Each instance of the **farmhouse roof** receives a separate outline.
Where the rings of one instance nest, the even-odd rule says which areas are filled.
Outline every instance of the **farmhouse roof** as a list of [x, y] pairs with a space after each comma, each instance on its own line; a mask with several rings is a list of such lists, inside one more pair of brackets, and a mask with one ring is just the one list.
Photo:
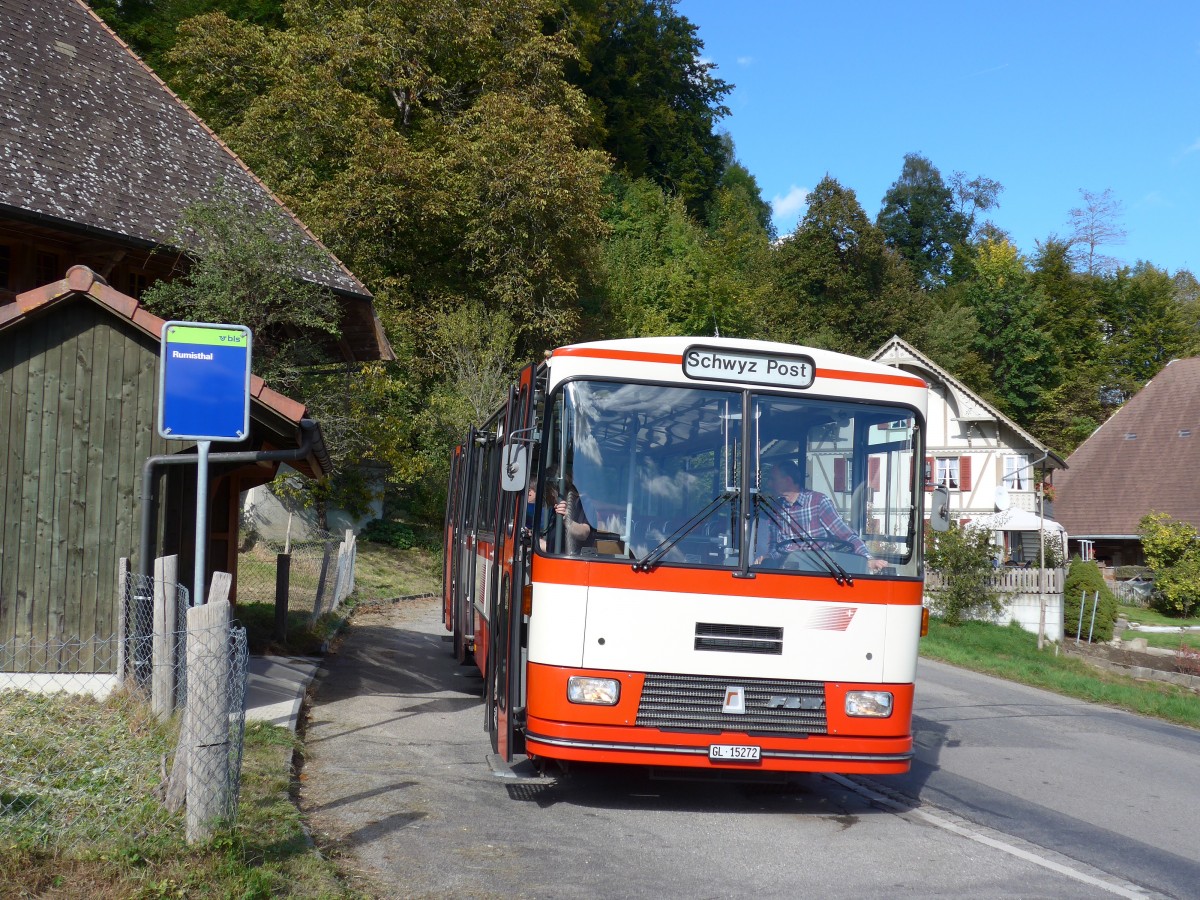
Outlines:
[[1162, 512], [1200, 527], [1200, 356], [1172, 361], [1074, 451], [1069, 457], [1070, 471], [1056, 476], [1055, 514], [1074, 537], [1136, 537], [1139, 520], [1149, 512]]
[[1014, 421], [972, 391], [964, 384], [900, 337], [895, 335], [870, 358], [877, 362], [913, 370], [929, 381], [940, 382], [954, 398], [958, 410], [957, 419], [964, 422], [992, 422], [1001, 424], [1019, 436], [1030, 448], [1034, 448], [1046, 455], [1045, 464], [1046, 469], [1067, 469], [1067, 462], [1030, 434]]
[[336, 291], [343, 300], [343, 339], [355, 359], [395, 358], [372, 305], [370, 292], [238, 158], [81, 0], [0, 0], [0, 214], [144, 247], [172, 247], [177, 243], [182, 212], [197, 201], [211, 199], [219, 184], [252, 209], [279, 213], [281, 225], [320, 250], [317, 270], [298, 272], [296, 276]]
[[[85, 266], [73, 266], [64, 279], [17, 295], [15, 303], [0, 305], [0, 338], [21, 324], [42, 315], [51, 313], [54, 307], [62, 303], [85, 298], [159, 342], [165, 321], [149, 312], [134, 299], [110, 287], [101, 277]], [[306, 417], [305, 405], [272, 390], [260, 377], [251, 375], [251, 417], [269, 426], [270, 431], [299, 446], [301, 421]], [[309, 459], [291, 463], [294, 467], [313, 478], [331, 474], [333, 468], [318, 425]]]

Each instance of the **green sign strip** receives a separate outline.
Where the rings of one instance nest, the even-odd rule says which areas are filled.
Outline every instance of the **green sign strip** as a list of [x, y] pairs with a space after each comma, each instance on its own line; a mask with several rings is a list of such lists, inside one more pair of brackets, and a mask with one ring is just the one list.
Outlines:
[[248, 334], [241, 329], [217, 328], [207, 328], [191, 326], [169, 326], [166, 340], [170, 343], [180, 343], [196, 345], [206, 345], [244, 347], [248, 346]]

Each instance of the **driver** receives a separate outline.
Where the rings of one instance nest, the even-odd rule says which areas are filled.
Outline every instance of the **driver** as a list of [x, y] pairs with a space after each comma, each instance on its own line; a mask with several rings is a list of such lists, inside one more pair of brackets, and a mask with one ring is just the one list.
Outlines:
[[872, 559], [864, 542], [842, 519], [828, 496], [802, 487], [803, 478], [797, 465], [786, 459], [773, 467], [768, 478], [768, 487], [784, 514], [781, 526], [768, 519], [762, 532], [767, 539], [767, 550], [754, 561], [759, 564], [765, 556], [781, 561], [791, 552], [809, 547], [810, 543], [805, 536], [811, 537], [816, 544], [826, 550], [848, 547], [854, 553], [865, 558], [868, 571], [877, 572], [889, 565], [885, 559]]

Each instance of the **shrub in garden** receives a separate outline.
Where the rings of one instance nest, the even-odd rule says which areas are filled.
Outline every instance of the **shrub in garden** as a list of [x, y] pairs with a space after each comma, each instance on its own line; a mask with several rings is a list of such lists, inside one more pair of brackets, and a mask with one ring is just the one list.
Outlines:
[[993, 575], [991, 536], [987, 531], [952, 524], [948, 532], [934, 533], [927, 559], [928, 566], [943, 576], [943, 587], [929, 590], [932, 610], [949, 625], [958, 625], [966, 620], [974, 618], [992, 619], [1004, 609], [1001, 599], [990, 583]]
[[[1108, 587], [1096, 562], [1083, 560], [1076, 555], [1071, 562], [1064, 587], [1064, 629], [1067, 634], [1075, 636], [1078, 629], [1082, 633], [1078, 636], [1086, 638], [1091, 630], [1093, 641], [1108, 641], [1112, 639], [1113, 629], [1117, 614], [1117, 598]], [[1092, 624], [1093, 600], [1098, 590], [1100, 599], [1096, 607], [1094, 628]], [[1079, 628], [1081, 601], [1083, 601], [1083, 614], [1082, 629]]]
[[1139, 533], [1147, 562], [1154, 573], [1155, 592], [1152, 604], [1157, 610], [1167, 615], [1188, 618], [1200, 605], [1200, 533], [1195, 526], [1162, 513], [1152, 513], [1143, 517], [1139, 523]]
[[361, 539], [403, 550], [410, 549], [417, 545], [418, 541], [416, 534], [411, 527], [403, 523], [379, 519], [373, 519], [364, 526], [359, 535]]

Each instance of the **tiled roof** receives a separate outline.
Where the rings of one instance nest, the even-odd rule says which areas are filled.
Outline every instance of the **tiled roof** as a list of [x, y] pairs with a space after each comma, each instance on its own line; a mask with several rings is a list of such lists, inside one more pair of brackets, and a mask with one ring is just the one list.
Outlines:
[[182, 211], [200, 199], [209, 199], [220, 182], [252, 208], [281, 212], [282, 227], [297, 229], [305, 241], [320, 247], [321, 270], [296, 274], [351, 297], [351, 330], [362, 330], [361, 341], [375, 341], [375, 353], [357, 353], [359, 358], [393, 358], [369, 303], [370, 293], [247, 168], [81, 0], [0, 0], [0, 209], [158, 245], [174, 244]]
[[1200, 356], [1171, 362], [1068, 457], [1070, 469], [1055, 476], [1055, 515], [1073, 537], [1136, 536], [1139, 519], [1148, 512], [1162, 512], [1200, 527]]
[[[64, 279], [18, 295], [15, 303], [0, 305], [0, 334], [31, 318], [48, 312], [57, 304], [83, 295], [159, 342], [165, 321], [144, 309], [136, 300], [112, 288], [91, 270], [84, 266], [73, 266]], [[251, 375], [250, 391], [252, 403], [284, 424], [298, 428], [307, 411], [305, 405], [274, 391], [259, 376]], [[307, 470], [317, 477], [330, 472], [332, 468], [318, 427], [317, 439]]]

